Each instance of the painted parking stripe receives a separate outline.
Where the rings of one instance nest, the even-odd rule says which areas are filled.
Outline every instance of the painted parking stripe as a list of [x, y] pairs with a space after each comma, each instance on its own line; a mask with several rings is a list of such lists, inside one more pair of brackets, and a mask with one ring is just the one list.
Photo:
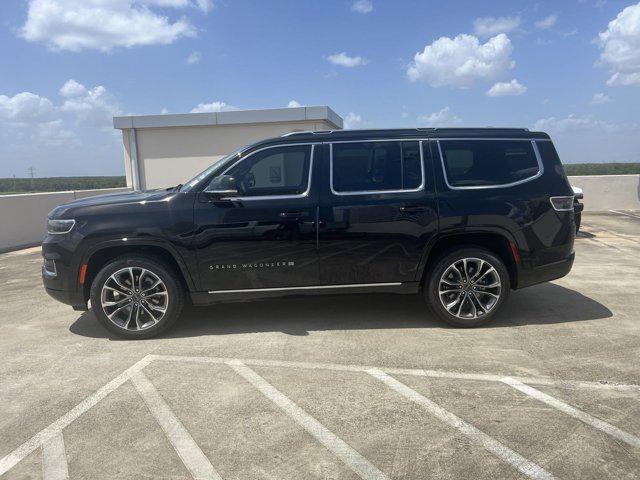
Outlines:
[[151, 357], [147, 356], [137, 362], [77, 405], [48, 426], [26, 441], [12, 452], [4, 457], [0, 461], [0, 475], [4, 474], [23, 459], [50, 439], [58, 434], [67, 426], [128, 380], [133, 372], [141, 370], [152, 361]]
[[[292, 368], [312, 369], [334, 371], [365, 372], [373, 368], [377, 368], [389, 374], [417, 376], [458, 380], [467, 380], [493, 382], [501, 382], [505, 375], [477, 373], [468, 373], [451, 371], [418, 369], [412, 368], [394, 368], [326, 363], [303, 362], [260, 359], [238, 359], [246, 365]], [[606, 381], [602, 382], [557, 379], [541, 377], [526, 377], [514, 376], [513, 378], [527, 384], [554, 386], [561, 388], [570, 389], [615, 390], [636, 394], [640, 397], [640, 385], [634, 384], [625, 384]], [[153, 361], [163, 361], [174, 362], [216, 364], [226, 363], [235, 359], [228, 358], [195, 356], [157, 355], [151, 354], [146, 357]]]
[[270, 384], [262, 377], [239, 360], [231, 360], [226, 363], [235, 371], [275, 404], [297, 423], [302, 427], [362, 478], [368, 480], [386, 480], [388, 477], [350, 446], [302, 409], [291, 400]]
[[173, 413], [162, 397], [153, 385], [142, 372], [138, 371], [131, 376], [131, 380], [176, 451], [186, 467], [195, 480], [221, 480], [221, 478], [202, 451], [182, 424]]
[[545, 403], [550, 406], [589, 425], [606, 433], [617, 439], [629, 444], [629, 445], [640, 448], [640, 438], [623, 431], [616, 427], [604, 421], [590, 415], [556, 398], [512, 378], [506, 377], [501, 381], [527, 395]]
[[[153, 361], [178, 362], [208, 364], [224, 364], [234, 359], [216, 357], [160, 355], [150, 354], [141, 359], [91, 395], [87, 397], [69, 411], [34, 435], [0, 460], [0, 477], [18, 463], [53, 437], [129, 379], [133, 373], [140, 371]], [[590, 381], [568, 380], [540, 377], [518, 377], [509, 378], [530, 385], [541, 385], [567, 389], [578, 389], [618, 391], [640, 397], [640, 385], [616, 383], [607, 381]], [[407, 368], [396, 368], [380, 367], [388, 374], [406, 375], [459, 380], [469, 380], [489, 382], [500, 382], [506, 376], [502, 375]], [[369, 366], [271, 360], [247, 359], [241, 361], [248, 365], [327, 370], [336, 371], [365, 372], [373, 367]]]
[[617, 210], [609, 210], [610, 212], [622, 215], [628, 216], [633, 218], [640, 219], [640, 215], [632, 214], [634, 213], [625, 212]]
[[69, 478], [68, 467], [64, 442], [62, 432], [58, 432], [42, 445], [42, 468], [44, 480], [66, 480]]
[[519, 454], [442, 407], [379, 369], [369, 369], [368, 373], [408, 399], [423, 407], [426, 411], [458, 431], [482, 444], [484, 448], [528, 477], [535, 479], [554, 479], [553, 475], [536, 464], [523, 457]]

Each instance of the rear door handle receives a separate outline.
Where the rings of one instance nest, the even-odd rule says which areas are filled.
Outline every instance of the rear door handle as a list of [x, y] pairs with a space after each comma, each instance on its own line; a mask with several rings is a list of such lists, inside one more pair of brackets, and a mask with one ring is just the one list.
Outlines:
[[304, 215], [300, 212], [280, 212], [280, 217], [284, 219], [298, 219], [302, 217]]
[[408, 206], [403, 206], [399, 208], [400, 211], [406, 213], [414, 213], [427, 211], [428, 209], [427, 207], [415, 205], [406, 205]]

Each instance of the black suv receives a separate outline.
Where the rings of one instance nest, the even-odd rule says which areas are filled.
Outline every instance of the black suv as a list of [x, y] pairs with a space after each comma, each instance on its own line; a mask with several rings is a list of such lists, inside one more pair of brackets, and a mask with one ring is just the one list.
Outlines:
[[486, 323], [507, 299], [510, 290], [562, 277], [570, 271], [574, 259], [573, 244], [575, 234], [573, 192], [548, 134], [519, 129], [407, 129], [347, 131], [297, 132], [244, 147], [222, 159], [184, 185], [166, 189], [100, 196], [75, 201], [55, 208], [48, 217], [48, 232], [43, 244], [43, 279], [48, 294], [78, 310], [86, 310], [88, 301], [99, 322], [122, 338], [147, 338], [163, 332], [178, 319], [186, 298], [196, 305], [288, 295], [378, 292], [410, 294], [422, 292], [434, 314], [454, 326], [469, 327]]

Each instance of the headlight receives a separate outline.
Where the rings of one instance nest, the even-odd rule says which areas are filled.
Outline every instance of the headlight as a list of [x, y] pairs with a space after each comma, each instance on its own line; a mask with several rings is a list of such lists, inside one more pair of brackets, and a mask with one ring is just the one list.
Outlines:
[[60, 220], [56, 220], [48, 219], [47, 230], [49, 234], [63, 234], [67, 233], [71, 231], [75, 224], [75, 220], [71, 219]]

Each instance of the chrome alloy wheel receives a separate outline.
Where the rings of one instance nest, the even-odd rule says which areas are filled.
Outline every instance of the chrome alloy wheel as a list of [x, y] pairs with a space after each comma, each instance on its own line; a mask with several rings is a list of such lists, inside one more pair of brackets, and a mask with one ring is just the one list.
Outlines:
[[444, 272], [439, 281], [438, 292], [440, 301], [448, 313], [458, 318], [468, 320], [483, 317], [494, 308], [500, 298], [501, 288], [501, 282], [497, 270], [486, 260], [475, 258], [464, 258], [454, 262]]
[[128, 267], [119, 270], [112, 274], [104, 283], [101, 293], [101, 305], [104, 312], [111, 322], [122, 329], [137, 331], [148, 329], [156, 324], [165, 316], [169, 303], [169, 297], [166, 286], [158, 276], [147, 269], [140, 267]]

